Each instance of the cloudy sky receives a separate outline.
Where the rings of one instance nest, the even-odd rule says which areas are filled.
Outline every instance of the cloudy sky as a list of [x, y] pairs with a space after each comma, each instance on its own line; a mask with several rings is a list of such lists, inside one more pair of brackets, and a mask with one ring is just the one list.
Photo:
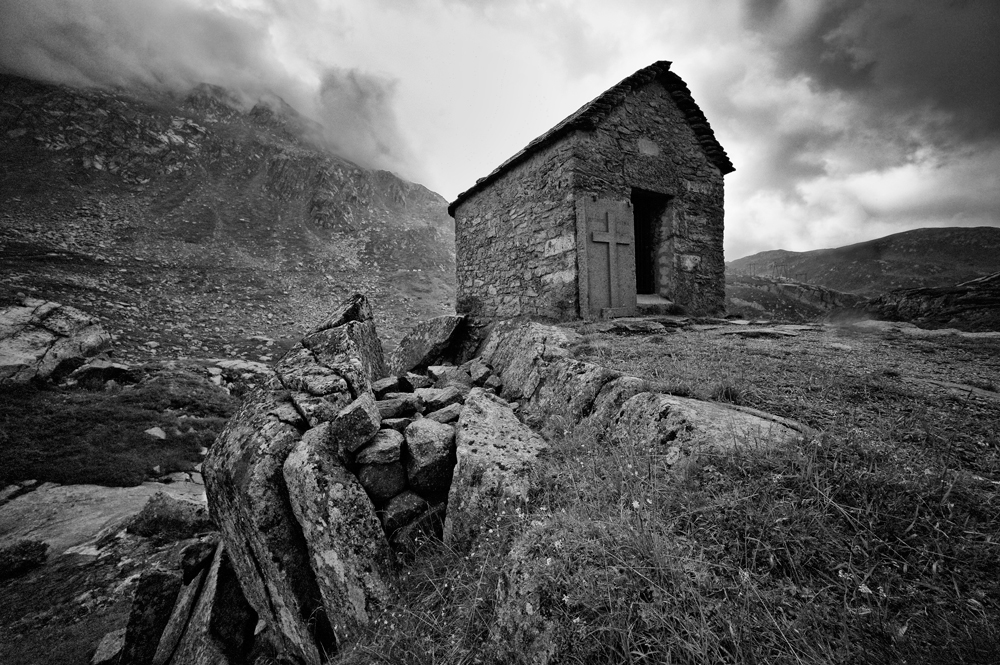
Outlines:
[[726, 259], [768, 249], [803, 250], [843, 245], [917, 227], [1000, 225], [1000, 0], [249, 0], [0, 0], [0, 69], [72, 84], [187, 87], [202, 81], [225, 85], [252, 98], [271, 91], [326, 124], [331, 145], [364, 165], [390, 169], [452, 199], [552, 125], [624, 77], [657, 60], [668, 60], [689, 86], [738, 170], [726, 177]]

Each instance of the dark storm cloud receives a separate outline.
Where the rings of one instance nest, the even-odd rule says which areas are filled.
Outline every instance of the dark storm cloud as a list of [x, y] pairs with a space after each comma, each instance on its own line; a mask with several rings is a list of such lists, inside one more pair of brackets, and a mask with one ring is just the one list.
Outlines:
[[[33, 78], [75, 85], [162, 90], [184, 92], [201, 82], [224, 86], [242, 97], [247, 105], [276, 94], [304, 113], [322, 122], [325, 140], [347, 157], [367, 166], [405, 170], [409, 165], [409, 152], [401, 138], [393, 109], [393, 82], [357, 71], [347, 72], [318, 63], [309, 71], [289, 72], [283, 65], [269, 31], [278, 21], [286, 19], [292, 7], [284, 0], [271, 0], [263, 10], [224, 9], [189, 0], [0, 0], [0, 70]], [[307, 82], [309, 78], [321, 80], [321, 89]]]
[[[782, 65], [787, 74], [806, 74], [820, 89], [841, 91], [858, 99], [872, 110], [870, 121], [891, 127], [894, 114], [904, 114], [909, 123], [922, 122], [923, 127], [938, 142], [1000, 139], [1000, 75], [1000, 2], [989, 0], [846, 0], [822, 3], [803, 3], [799, 0], [746, 0], [745, 25], [763, 34], [778, 51]], [[811, 6], [811, 15], [801, 16], [803, 6]]]

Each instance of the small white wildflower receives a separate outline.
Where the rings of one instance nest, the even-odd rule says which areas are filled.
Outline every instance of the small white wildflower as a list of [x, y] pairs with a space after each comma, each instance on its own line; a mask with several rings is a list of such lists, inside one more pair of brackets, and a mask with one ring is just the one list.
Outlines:
[[640, 506], [640, 504], [638, 500], [633, 500], [632, 503], [632, 507], [637, 510]]
[[873, 593], [871, 589], [865, 584], [862, 583], [858, 588], [858, 592], [865, 594], [871, 594]]
[[551, 557], [547, 557], [549, 558], [546, 558], [546, 564], [547, 566], [551, 566], [553, 560]]
[[561, 600], [565, 603], [563, 604], [569, 604], [570, 600], [570, 598], [568, 595], [564, 595]]

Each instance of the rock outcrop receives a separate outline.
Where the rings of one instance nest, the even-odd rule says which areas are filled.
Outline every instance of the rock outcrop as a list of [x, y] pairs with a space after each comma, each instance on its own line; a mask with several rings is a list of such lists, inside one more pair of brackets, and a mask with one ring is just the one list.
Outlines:
[[73, 307], [26, 297], [21, 305], [0, 310], [0, 385], [27, 383], [34, 380], [59, 379], [83, 364], [86, 359], [110, 347], [111, 337], [101, 326], [99, 320]]

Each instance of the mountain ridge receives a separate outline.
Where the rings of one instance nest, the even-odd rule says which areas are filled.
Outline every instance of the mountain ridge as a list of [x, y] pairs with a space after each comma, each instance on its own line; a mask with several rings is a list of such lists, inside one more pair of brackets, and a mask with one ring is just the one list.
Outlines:
[[98, 315], [117, 337], [120, 353], [149, 355], [149, 340], [170, 350], [224, 355], [240, 348], [244, 354], [272, 355], [257, 339], [292, 339], [352, 291], [366, 292], [381, 308], [377, 315], [389, 341], [412, 322], [447, 311], [454, 271], [453, 229], [443, 197], [385, 171], [368, 170], [330, 152], [317, 139], [316, 125], [277, 98], [249, 106], [224, 89], [203, 85], [184, 96], [61, 86], [0, 74], [0, 246], [3, 261], [0, 300], [7, 304], [25, 295], [61, 301]]

